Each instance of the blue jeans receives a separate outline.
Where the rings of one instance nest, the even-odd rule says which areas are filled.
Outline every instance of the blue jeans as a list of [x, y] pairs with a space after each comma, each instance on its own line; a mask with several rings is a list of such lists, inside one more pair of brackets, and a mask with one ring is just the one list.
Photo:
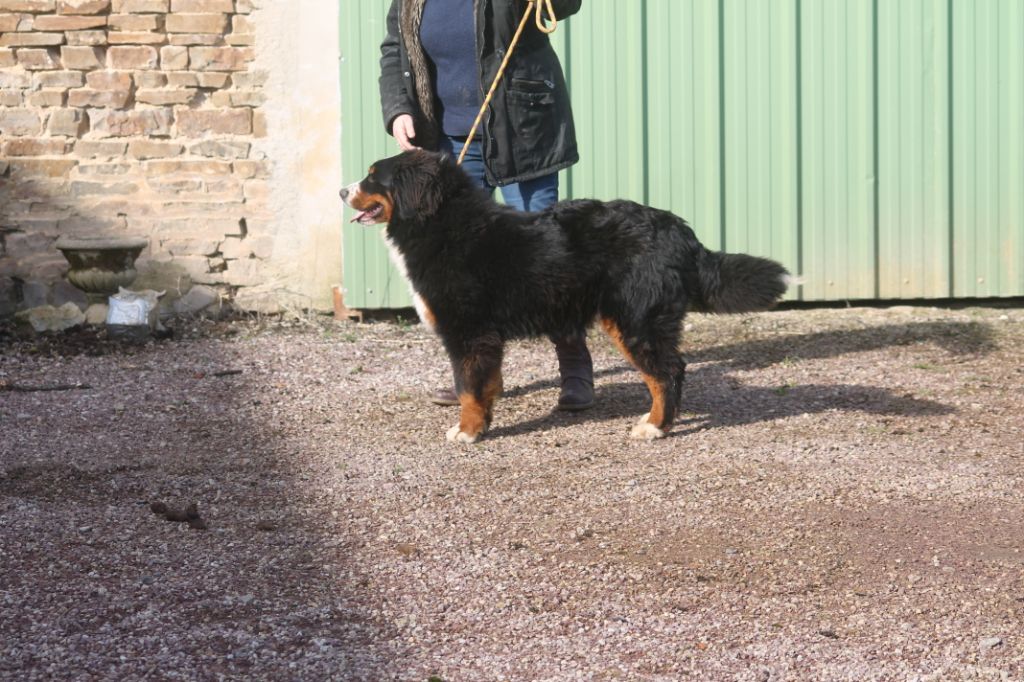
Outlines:
[[[530, 180], [501, 187], [502, 196], [506, 204], [521, 211], [539, 211], [548, 208], [558, 201], [558, 173], [551, 174]], [[494, 188], [487, 181], [484, 169], [482, 143], [475, 139], [470, 145], [463, 162], [462, 167], [473, 180], [482, 188], [493, 192]], [[464, 144], [463, 140], [442, 135], [439, 147], [440, 151], [449, 153], [457, 159]]]

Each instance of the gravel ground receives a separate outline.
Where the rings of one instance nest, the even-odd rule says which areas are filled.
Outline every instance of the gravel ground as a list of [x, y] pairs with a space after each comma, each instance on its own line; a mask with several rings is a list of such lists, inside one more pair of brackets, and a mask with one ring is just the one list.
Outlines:
[[[629, 428], [647, 408], [645, 387], [601, 335], [593, 335], [599, 406], [578, 415], [551, 413], [557, 394], [554, 356], [546, 342], [515, 343], [507, 352], [504, 393], [489, 436], [471, 447], [444, 441], [457, 412], [427, 404], [422, 397], [448, 376], [439, 344], [419, 326], [296, 321], [292, 327], [244, 322], [179, 324], [177, 339], [131, 348], [83, 331], [35, 341], [0, 335], [0, 679], [87, 679], [531, 680], [1024, 680], [1024, 310], [1013, 308], [903, 308], [785, 311], [742, 317], [690, 316], [685, 337], [689, 368], [681, 418], [666, 440], [631, 442]], [[80, 382], [88, 388], [48, 391], [20, 390]]]

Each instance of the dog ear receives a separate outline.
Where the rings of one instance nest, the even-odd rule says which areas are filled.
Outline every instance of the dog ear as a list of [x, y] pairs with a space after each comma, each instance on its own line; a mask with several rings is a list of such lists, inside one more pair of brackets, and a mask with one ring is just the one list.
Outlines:
[[396, 170], [393, 181], [393, 198], [396, 217], [405, 220], [429, 217], [439, 210], [444, 200], [444, 186], [441, 178], [442, 166], [437, 155], [419, 155], [416, 161]]

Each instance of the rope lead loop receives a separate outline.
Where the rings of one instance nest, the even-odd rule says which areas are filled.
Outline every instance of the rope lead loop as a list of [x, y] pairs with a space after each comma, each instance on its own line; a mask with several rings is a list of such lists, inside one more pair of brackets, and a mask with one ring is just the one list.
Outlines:
[[[552, 34], [557, 27], [557, 21], [551, 0], [528, 0], [526, 9], [497, 73], [486, 95], [457, 160], [458, 165], [462, 164], [470, 144], [474, 138], [478, 127], [509, 62], [512, 54], [525, 26], [531, 15], [531, 10], [535, 10], [534, 15], [537, 29], [546, 34]], [[545, 26], [545, 9], [551, 26]]]

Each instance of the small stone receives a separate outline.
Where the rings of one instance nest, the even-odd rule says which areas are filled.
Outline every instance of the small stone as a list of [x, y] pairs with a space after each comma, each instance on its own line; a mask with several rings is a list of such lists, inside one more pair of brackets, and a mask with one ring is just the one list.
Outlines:
[[409, 558], [413, 557], [419, 553], [419, 550], [416, 546], [409, 543], [398, 543], [396, 546], [396, 550], [403, 556]]
[[982, 651], [987, 651], [1002, 645], [1003, 641], [1001, 637], [990, 637], [980, 640], [980, 647]]

